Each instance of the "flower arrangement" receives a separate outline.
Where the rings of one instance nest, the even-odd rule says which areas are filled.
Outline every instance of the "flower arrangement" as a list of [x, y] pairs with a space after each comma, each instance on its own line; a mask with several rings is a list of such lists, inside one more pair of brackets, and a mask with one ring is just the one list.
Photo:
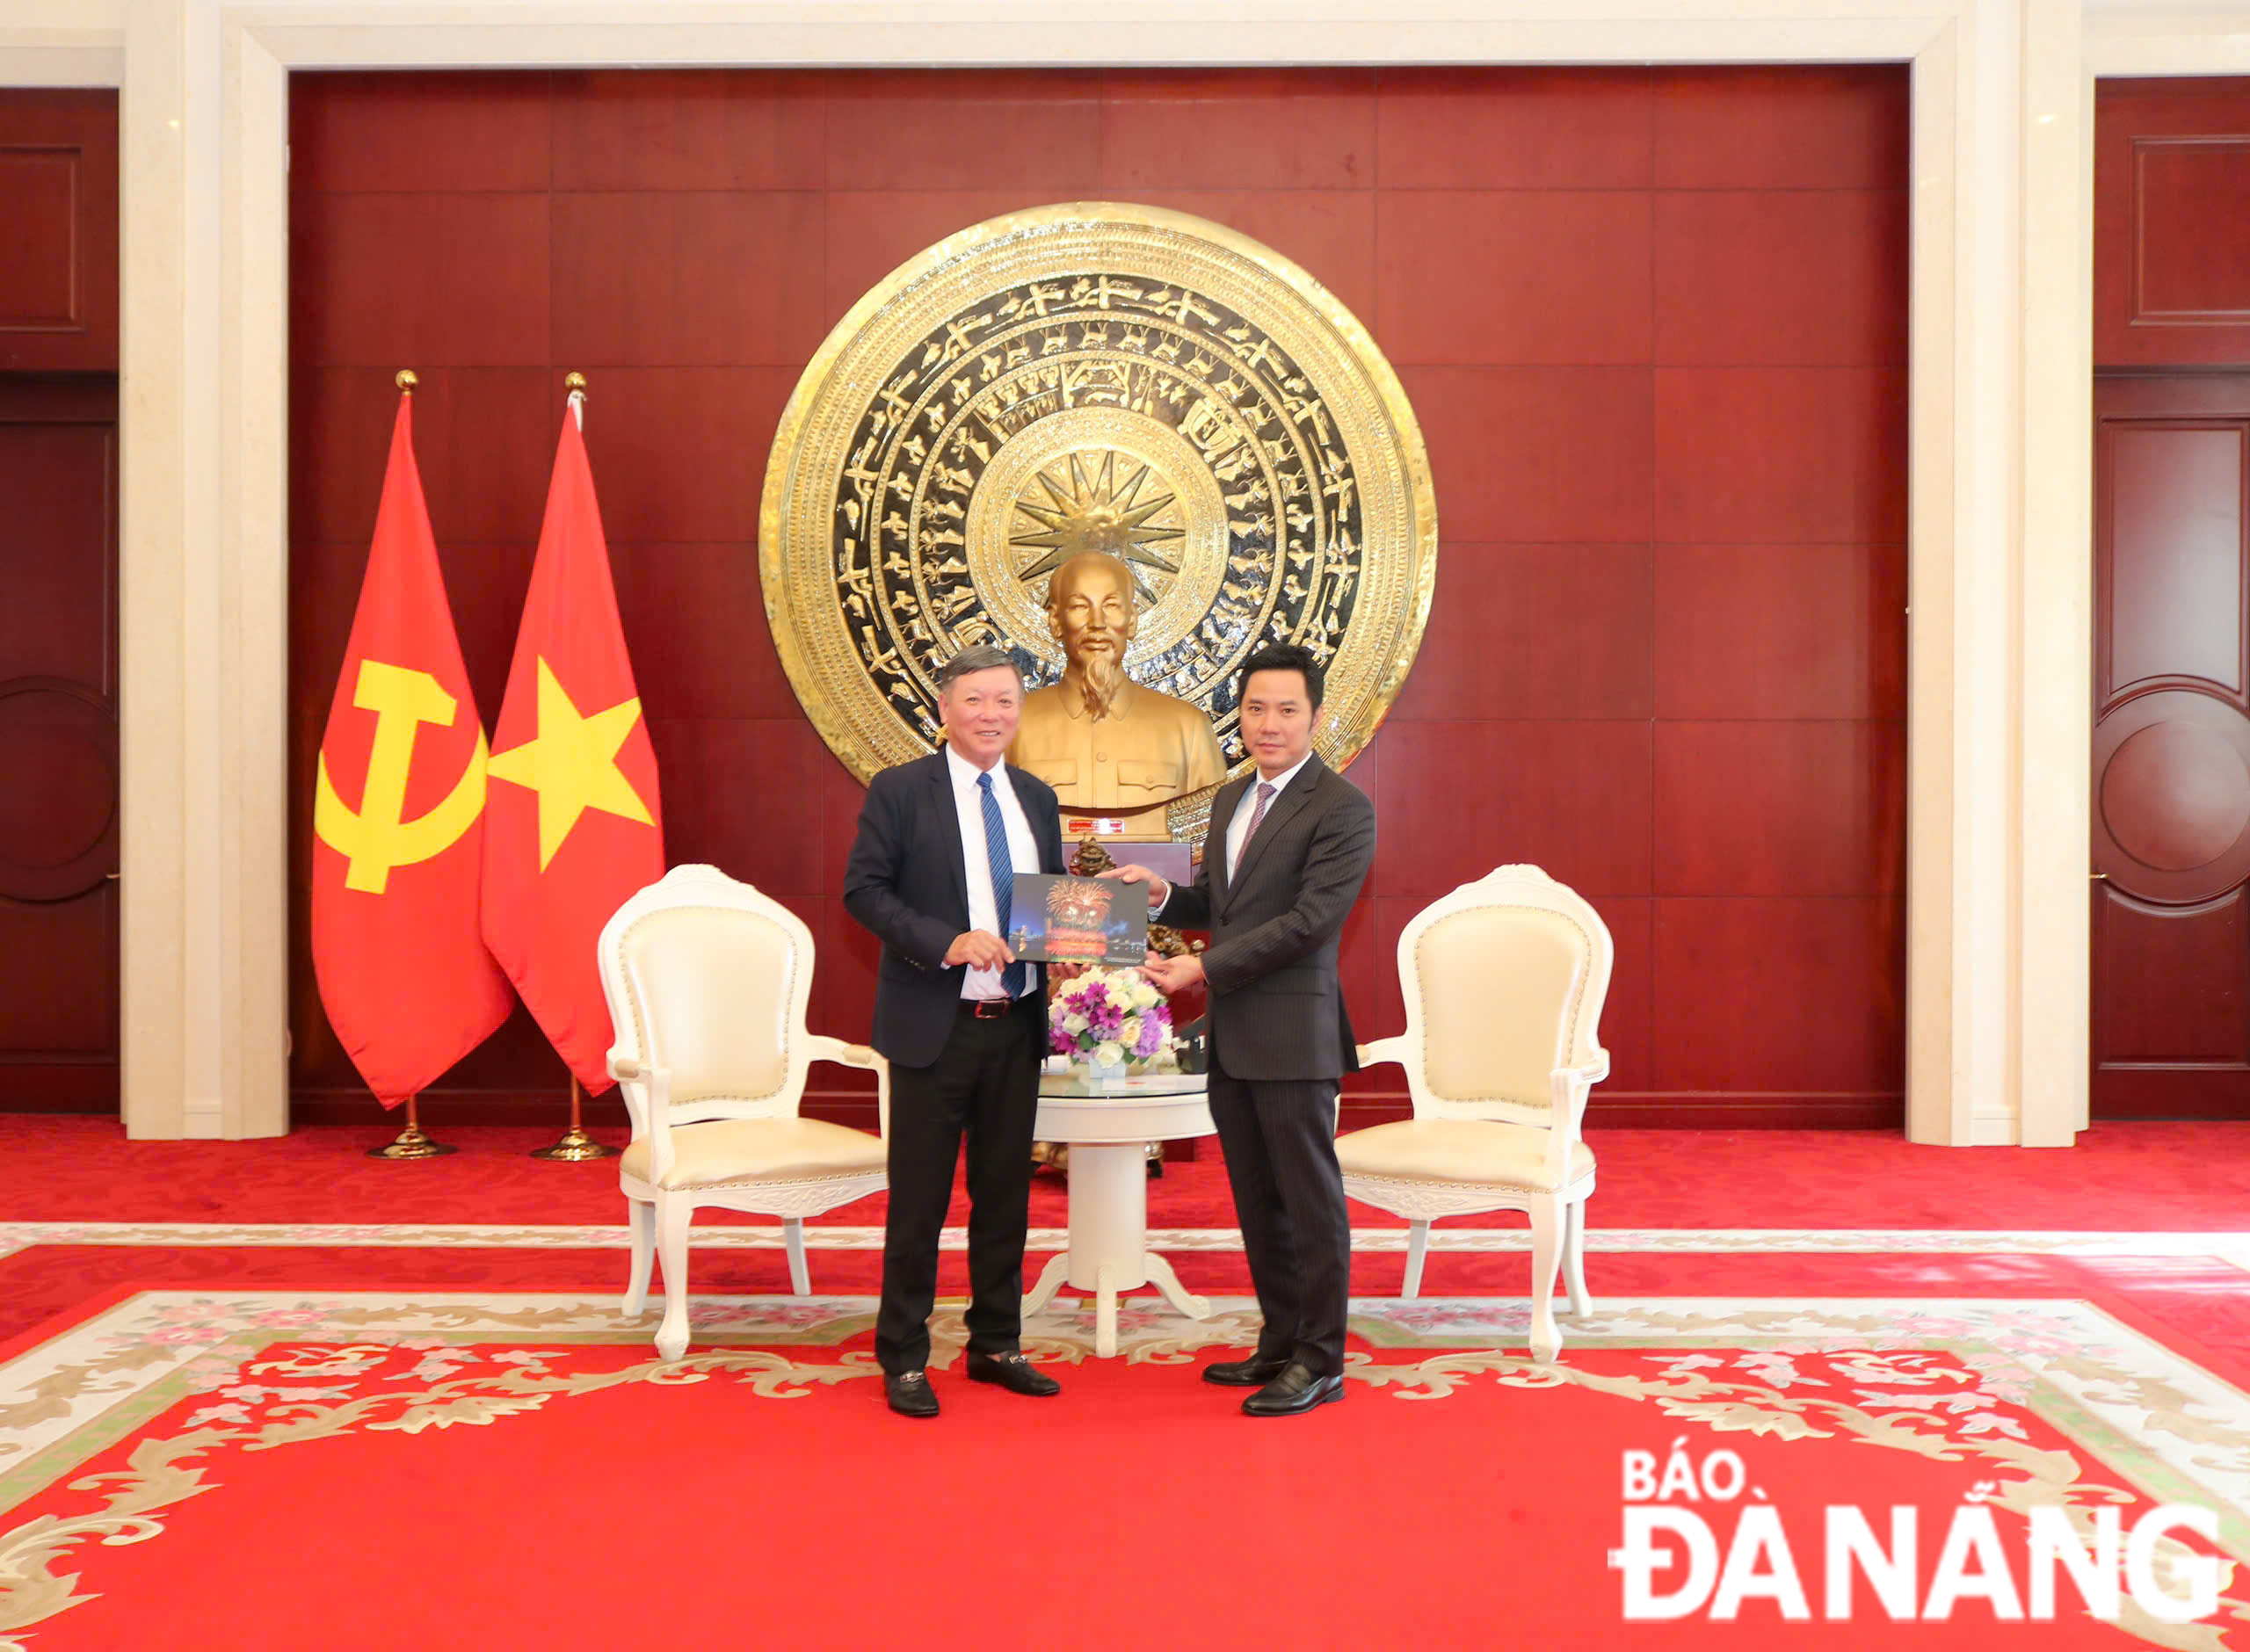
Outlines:
[[1169, 1005], [1138, 967], [1089, 967], [1072, 980], [1055, 984], [1049, 990], [1049, 1052], [1098, 1069], [1121, 1069], [1128, 1065], [1144, 1066], [1168, 1052], [1172, 1025]]

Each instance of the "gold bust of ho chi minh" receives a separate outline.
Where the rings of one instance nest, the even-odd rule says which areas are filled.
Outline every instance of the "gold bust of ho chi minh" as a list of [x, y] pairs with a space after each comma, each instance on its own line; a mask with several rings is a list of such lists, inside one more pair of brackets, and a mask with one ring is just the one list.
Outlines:
[[1189, 702], [1131, 681], [1123, 657], [1139, 624], [1132, 572], [1121, 560], [1102, 551], [1085, 551], [1066, 559], [1050, 576], [1046, 605], [1049, 626], [1067, 657], [1061, 681], [1027, 694], [1009, 759], [1053, 786], [1064, 809], [1124, 816], [1155, 808], [1155, 836], [1166, 836], [1161, 805], [1224, 779], [1227, 766], [1205, 711]]

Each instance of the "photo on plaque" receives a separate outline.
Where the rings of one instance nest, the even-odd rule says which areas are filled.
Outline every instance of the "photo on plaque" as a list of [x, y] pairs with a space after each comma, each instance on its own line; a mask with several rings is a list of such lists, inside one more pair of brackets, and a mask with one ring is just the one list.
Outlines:
[[1148, 917], [1145, 892], [1138, 887], [1113, 880], [1051, 874], [1018, 873], [1014, 879], [1008, 941], [1019, 958], [1039, 962], [1138, 966], [1146, 960]]

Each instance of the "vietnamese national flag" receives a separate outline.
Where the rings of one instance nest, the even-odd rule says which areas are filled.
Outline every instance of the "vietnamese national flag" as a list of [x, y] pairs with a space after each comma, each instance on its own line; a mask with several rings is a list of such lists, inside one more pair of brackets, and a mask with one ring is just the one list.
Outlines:
[[512, 1009], [512, 995], [481, 938], [479, 902], [488, 749], [451, 617], [412, 448], [410, 395], [402, 395], [359, 602], [322, 743], [316, 783], [311, 902], [312, 953], [320, 995], [332, 1026], [370, 1089], [388, 1107], [414, 1096], [502, 1024]]
[[566, 410], [537, 553], [490, 764], [493, 785], [484, 838], [483, 932], [485, 942], [567, 1065], [591, 1093], [609, 1086], [605, 1058], [613, 1036], [597, 970], [596, 946], [600, 930], [620, 904], [664, 871], [657, 768], [620, 621], [602, 527], [576, 409]]

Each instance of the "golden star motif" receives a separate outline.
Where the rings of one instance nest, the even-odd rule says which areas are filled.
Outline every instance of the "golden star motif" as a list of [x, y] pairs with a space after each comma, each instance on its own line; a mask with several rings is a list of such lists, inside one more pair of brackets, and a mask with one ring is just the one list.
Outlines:
[[617, 765], [616, 756], [641, 714], [638, 697], [583, 718], [543, 656], [537, 657], [537, 736], [526, 743], [492, 755], [487, 764], [488, 776], [525, 786], [537, 793], [541, 869], [543, 873], [584, 811], [592, 808], [644, 824], [654, 824], [645, 803]]

